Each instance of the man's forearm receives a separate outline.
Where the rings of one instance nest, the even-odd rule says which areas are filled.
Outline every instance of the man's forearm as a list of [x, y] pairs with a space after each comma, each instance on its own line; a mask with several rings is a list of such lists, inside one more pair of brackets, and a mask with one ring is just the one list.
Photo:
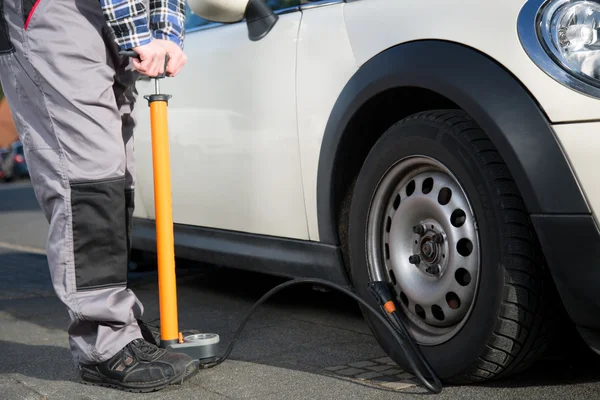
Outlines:
[[123, 50], [148, 44], [152, 39], [152, 35], [147, 16], [147, 11], [142, 0], [99, 0], [107, 23], [111, 27], [115, 34], [117, 43]]
[[184, 28], [186, 13], [185, 0], [150, 0], [150, 28], [154, 38], [169, 40], [183, 48], [184, 36]]

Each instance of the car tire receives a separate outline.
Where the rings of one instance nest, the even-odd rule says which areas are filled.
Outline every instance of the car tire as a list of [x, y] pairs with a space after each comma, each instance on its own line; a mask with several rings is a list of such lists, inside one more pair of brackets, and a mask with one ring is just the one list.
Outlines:
[[[555, 320], [552, 309], [553, 286], [524, 203], [504, 161], [482, 129], [463, 111], [451, 110], [424, 112], [407, 117], [389, 128], [372, 148], [359, 173], [349, 206], [345, 249], [352, 280], [358, 294], [377, 308], [376, 303], [367, 290], [367, 282], [379, 279], [392, 282], [402, 317], [426, 358], [441, 379], [447, 383], [473, 383], [502, 377], [527, 367], [541, 355], [551, 337]], [[363, 314], [376, 338], [390, 357], [401, 366], [408, 366], [400, 347], [378, 320], [363, 310]], [[420, 256], [420, 264], [410, 264], [410, 253]]]

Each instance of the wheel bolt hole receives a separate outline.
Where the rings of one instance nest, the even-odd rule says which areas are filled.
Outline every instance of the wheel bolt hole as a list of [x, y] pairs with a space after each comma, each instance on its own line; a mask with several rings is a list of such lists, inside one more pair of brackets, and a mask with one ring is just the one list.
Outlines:
[[452, 196], [452, 192], [449, 188], [443, 187], [440, 191], [438, 195], [438, 201], [440, 205], [446, 205], [449, 203]]
[[402, 292], [400, 294], [400, 298], [403, 304], [407, 307], [409, 302], [408, 303], [408, 299], [406, 295]]
[[407, 185], [406, 190], [406, 192], [407, 196], [411, 196], [414, 192], [416, 187], [414, 180], [413, 180]]
[[417, 304], [415, 306], [415, 312], [421, 319], [425, 319], [426, 317], [425, 311], [421, 305]]
[[469, 272], [465, 269], [464, 268], [460, 268], [456, 271], [455, 276], [455, 278], [458, 283], [462, 286], [466, 286], [470, 284], [471, 280], [471, 276]]
[[454, 310], [460, 308], [461, 303], [460, 299], [456, 293], [452, 292], [448, 292], [446, 295], [446, 300], [449, 307]]
[[445, 318], [443, 311], [440, 306], [436, 305], [433, 305], [431, 308], [432, 314], [436, 320], [443, 321]]
[[451, 214], [450, 221], [453, 226], [458, 228], [462, 226], [466, 221], [466, 215], [464, 211], [460, 209], [457, 209]]
[[434, 178], [429, 177], [424, 180], [422, 186], [422, 193], [424, 194], [428, 194], [432, 191], [434, 182], [433, 179]]
[[392, 220], [391, 217], [387, 217], [386, 224], [386, 232], [389, 233], [391, 229]]
[[389, 274], [392, 284], [395, 286], [397, 283], [394, 272], [390, 268], [389, 273]]
[[400, 204], [401, 200], [400, 194], [397, 194], [395, 199], [393, 205], [394, 210], [397, 210]]
[[473, 249], [473, 245], [471, 241], [468, 239], [464, 238], [459, 240], [456, 246], [456, 248], [459, 254], [464, 257], [467, 257], [472, 253]]

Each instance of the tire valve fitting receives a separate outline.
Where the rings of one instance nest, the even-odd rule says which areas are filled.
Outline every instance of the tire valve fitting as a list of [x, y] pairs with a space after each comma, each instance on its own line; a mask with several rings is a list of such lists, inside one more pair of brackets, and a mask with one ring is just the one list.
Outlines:
[[425, 227], [424, 229], [423, 225], [416, 225], [414, 226], [413, 227], [413, 232], [416, 234], [423, 235], [425, 232]]
[[416, 265], [420, 264], [421, 260], [419, 255], [411, 255], [409, 258], [409, 262], [412, 264]]

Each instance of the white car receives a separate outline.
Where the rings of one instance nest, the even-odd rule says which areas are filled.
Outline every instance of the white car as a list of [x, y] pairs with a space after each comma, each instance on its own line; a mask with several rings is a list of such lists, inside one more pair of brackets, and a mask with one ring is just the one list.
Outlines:
[[[161, 90], [168, 94], [173, 210], [176, 252], [179, 257], [290, 277], [316, 277], [352, 287], [373, 305], [377, 305], [366, 289], [370, 280], [392, 282], [406, 324], [435, 371], [446, 382], [465, 383], [503, 377], [527, 367], [541, 355], [557, 325], [570, 322], [559, 318], [563, 309], [591, 348], [600, 350], [600, 236], [598, 225], [600, 182], [596, 173], [600, 151], [600, 2], [582, 0], [428, 0], [269, 0], [270, 18], [259, 0], [251, 0], [248, 10], [230, 21], [213, 8], [215, 23], [189, 14], [185, 47], [188, 63], [179, 77], [163, 80]], [[149, 109], [141, 104], [136, 142], [137, 173], [134, 248], [140, 251], [155, 251], [154, 201]], [[399, 365], [406, 365], [401, 349], [379, 322], [366, 312], [365, 317], [382, 347]], [[153, 82], [143, 81], [137, 86], [141, 95], [153, 93]], [[236, 7], [249, 0], [229, 0]]]

